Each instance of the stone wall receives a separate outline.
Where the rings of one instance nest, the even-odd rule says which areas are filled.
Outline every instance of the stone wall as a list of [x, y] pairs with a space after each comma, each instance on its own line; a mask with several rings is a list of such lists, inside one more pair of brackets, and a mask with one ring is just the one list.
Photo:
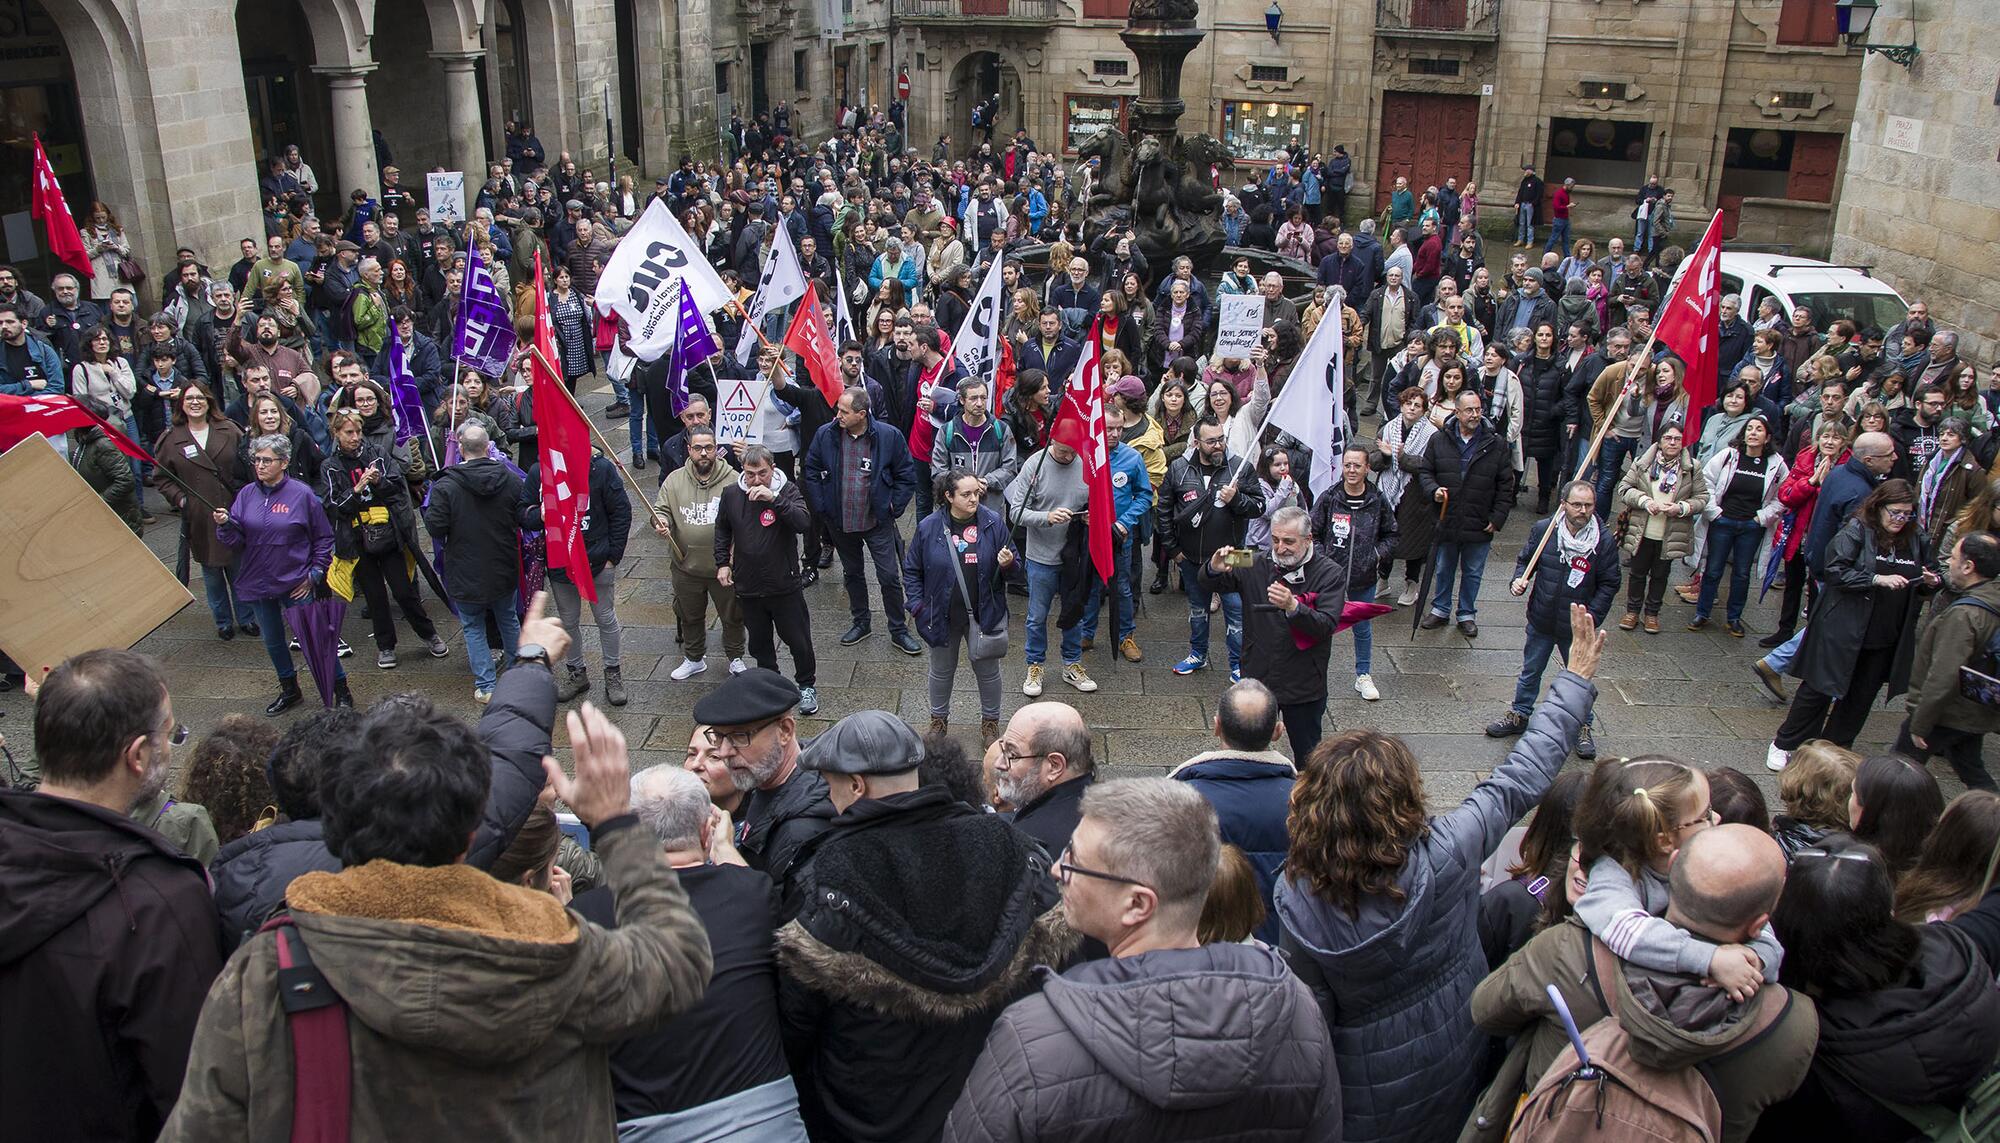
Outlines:
[[[453, 169], [443, 68], [429, 54], [433, 45], [432, 30], [422, 4], [379, 4], [371, 47], [378, 66], [367, 78], [369, 111], [375, 128], [381, 131], [408, 185], [423, 186], [422, 173], [439, 166]], [[484, 169], [465, 171], [468, 210], [485, 179]], [[347, 193], [353, 187], [340, 189], [338, 209], [345, 210]]]
[[[1834, 261], [1869, 264], [1906, 297], [1926, 301], [1938, 325], [1963, 332], [1960, 355], [1988, 362], [2000, 351], [2000, 170], [2000, 108], [1993, 105], [2000, 64], [1991, 42], [1991, 0], [1924, 0], [1915, 38], [1923, 54], [1911, 71], [1878, 56], [1866, 62], [1860, 101], [1849, 140], [1849, 155], [1833, 242]], [[1882, 14], [1870, 38], [1879, 44], [1906, 40], [1910, 24]]]

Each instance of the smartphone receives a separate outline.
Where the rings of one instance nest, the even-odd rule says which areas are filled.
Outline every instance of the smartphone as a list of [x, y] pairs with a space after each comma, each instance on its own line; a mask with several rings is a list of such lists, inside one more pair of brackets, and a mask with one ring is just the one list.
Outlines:
[[1245, 569], [1250, 567], [1254, 564], [1255, 552], [1248, 549], [1232, 549], [1225, 557], [1225, 566], [1238, 569]]

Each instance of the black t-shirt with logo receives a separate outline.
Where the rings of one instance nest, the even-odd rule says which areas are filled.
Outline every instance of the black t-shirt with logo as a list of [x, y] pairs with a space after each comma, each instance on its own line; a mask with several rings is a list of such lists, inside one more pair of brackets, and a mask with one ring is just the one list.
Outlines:
[[[48, 378], [38, 364], [31, 351], [31, 345], [25, 341], [19, 347], [0, 341], [0, 362], [4, 362], [4, 371], [10, 378], [22, 383], [24, 389], [37, 392], [60, 392], [61, 386], [53, 383], [56, 379]], [[39, 391], [29, 382], [39, 378], [46, 384]]]
[[1862, 645], [1864, 650], [1878, 650], [1896, 646], [1906, 621], [1908, 596], [1923, 571], [1914, 557], [1914, 544], [1910, 553], [1878, 549], [1873, 570], [1875, 575], [1895, 575], [1905, 577], [1911, 584], [1902, 588], [1872, 587], [1871, 610]]
[[1344, 564], [1348, 561], [1354, 520], [1363, 510], [1367, 501], [1366, 493], [1359, 496], [1349, 495], [1342, 490], [1338, 490], [1340, 508], [1329, 513], [1325, 535], [1319, 539], [1326, 549], [1325, 555], [1337, 563]]

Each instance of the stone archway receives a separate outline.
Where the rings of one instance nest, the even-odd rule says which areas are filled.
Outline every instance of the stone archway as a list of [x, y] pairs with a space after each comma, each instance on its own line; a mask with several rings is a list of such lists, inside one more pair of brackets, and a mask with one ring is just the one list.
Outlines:
[[946, 97], [946, 122], [937, 133], [950, 133], [955, 143], [955, 154], [971, 155], [981, 137], [971, 126], [971, 111], [979, 101], [996, 94], [1000, 97], [992, 128], [996, 154], [1016, 128], [1024, 124], [1023, 89], [1018, 70], [998, 52], [983, 50], [966, 53], [953, 67]]

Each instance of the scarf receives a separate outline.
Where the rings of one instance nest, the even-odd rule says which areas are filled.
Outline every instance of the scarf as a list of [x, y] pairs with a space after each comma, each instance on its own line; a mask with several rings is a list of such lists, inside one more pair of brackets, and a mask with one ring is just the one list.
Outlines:
[[1918, 506], [1920, 524], [1927, 531], [1932, 527], [1936, 496], [1946, 475], [1955, 467], [1964, 450], [1962, 446], [1948, 455], [1939, 450], [1920, 477], [1920, 492]]
[[1582, 533], [1572, 534], [1567, 525], [1566, 516], [1555, 523], [1557, 530], [1556, 540], [1559, 554], [1565, 564], [1578, 559], [1588, 559], [1594, 556], [1600, 540], [1599, 521], [1594, 513], [1588, 517], [1585, 529]]
[[1684, 450], [1670, 462], [1663, 459], [1655, 448], [1653, 461], [1650, 472], [1650, 482], [1661, 498], [1671, 499], [1680, 481], [1681, 468], [1688, 454]]

